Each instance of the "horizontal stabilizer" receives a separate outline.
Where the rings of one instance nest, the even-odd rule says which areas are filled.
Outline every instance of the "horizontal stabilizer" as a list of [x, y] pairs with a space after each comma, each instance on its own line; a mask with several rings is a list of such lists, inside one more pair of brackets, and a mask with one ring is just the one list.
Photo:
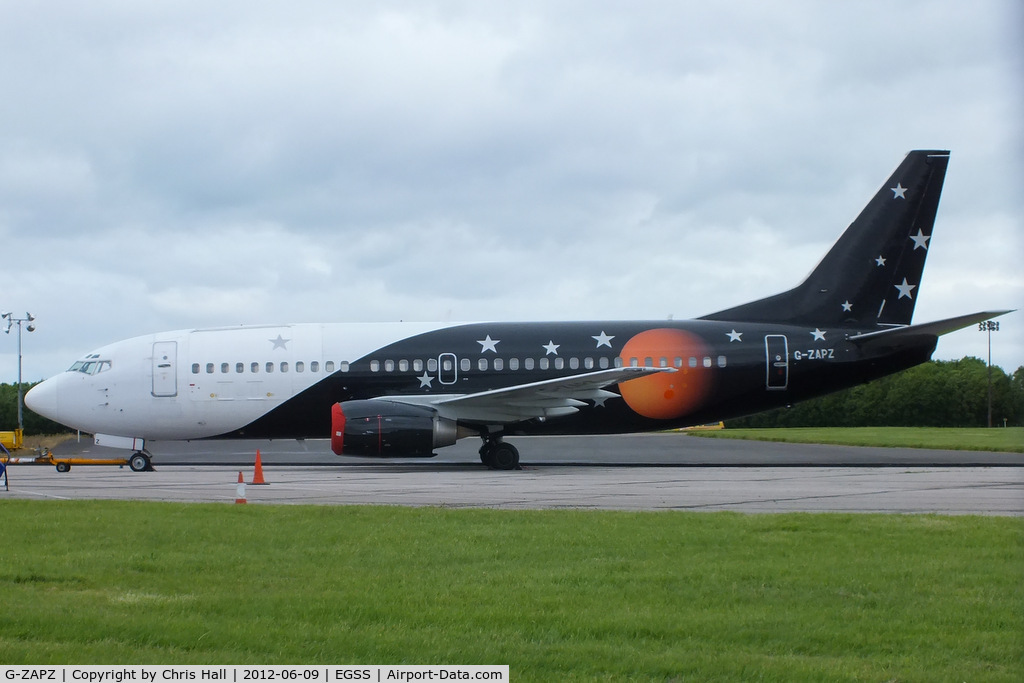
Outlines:
[[890, 340], [902, 337], [940, 336], [1014, 311], [1012, 309], [998, 311], [980, 312], [927, 323], [899, 327], [850, 336], [847, 341], [858, 343], [882, 340]]

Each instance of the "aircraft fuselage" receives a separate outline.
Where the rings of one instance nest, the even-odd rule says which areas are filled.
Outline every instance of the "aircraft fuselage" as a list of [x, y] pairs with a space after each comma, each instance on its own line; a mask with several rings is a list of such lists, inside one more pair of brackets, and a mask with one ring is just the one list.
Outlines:
[[[331, 431], [331, 405], [344, 401], [401, 397], [405, 401], [475, 393], [623, 366], [668, 368], [673, 370], [627, 381], [606, 395], [579, 402], [573, 411], [559, 410], [517, 423], [507, 434], [614, 433], [688, 426], [752, 413], [849, 386], [926, 361], [934, 347], [934, 336], [893, 355], [872, 356], [845, 338], [864, 331], [692, 320], [450, 324], [304, 324], [179, 331], [133, 338], [97, 350], [32, 395], [35, 406], [59, 410], [68, 424], [92, 433], [119, 435], [129, 423], [132, 437], [154, 440], [230, 437], [265, 438], [329, 438]], [[487, 425], [488, 417], [461, 414], [462, 423]]]

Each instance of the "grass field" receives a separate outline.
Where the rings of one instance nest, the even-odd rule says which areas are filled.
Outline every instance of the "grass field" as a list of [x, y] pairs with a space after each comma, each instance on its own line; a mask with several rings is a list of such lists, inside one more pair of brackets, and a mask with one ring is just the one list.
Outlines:
[[798, 443], [811, 443], [887, 447], [903, 447], [956, 450], [1024, 452], [1024, 428], [1016, 427], [987, 429], [945, 428], [863, 427], [859, 428], [800, 428], [697, 430], [689, 433], [695, 436], [718, 438], [731, 438]]
[[656, 513], [459, 510], [425, 508], [193, 505], [97, 501], [41, 502], [0, 499], [4, 524], [0, 576], [0, 663], [363, 663], [508, 663], [514, 680], [1024, 680], [1024, 521], [1009, 518], [812, 514]]

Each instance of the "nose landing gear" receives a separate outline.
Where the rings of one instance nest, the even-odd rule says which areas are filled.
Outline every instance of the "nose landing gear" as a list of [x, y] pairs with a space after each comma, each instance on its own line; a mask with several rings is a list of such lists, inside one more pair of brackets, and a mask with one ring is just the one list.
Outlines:
[[128, 463], [131, 470], [135, 472], [150, 471], [154, 471], [151, 462], [151, 458], [149, 454], [143, 451], [137, 451], [129, 458]]

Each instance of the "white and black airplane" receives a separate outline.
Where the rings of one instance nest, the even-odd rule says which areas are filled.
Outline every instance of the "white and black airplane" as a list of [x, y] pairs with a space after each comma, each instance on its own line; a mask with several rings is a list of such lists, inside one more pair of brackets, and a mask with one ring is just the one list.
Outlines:
[[949, 156], [948, 150], [910, 152], [803, 283], [784, 293], [686, 321], [488, 322], [465, 324], [297, 324], [182, 330], [138, 337], [107, 345], [78, 359], [67, 371], [34, 387], [26, 396], [26, 405], [41, 415], [94, 435], [97, 444], [135, 450], [129, 465], [136, 470], [150, 468], [149, 441], [221, 438], [329, 438], [337, 455], [423, 458], [467, 435], [482, 438], [481, 462], [495, 469], [517, 468], [519, 451], [503, 439], [511, 435], [624, 433], [675, 428], [717, 421], [788, 404], [876, 379], [930, 360], [939, 336], [1008, 311], [987, 311], [924, 324], [911, 324]]

